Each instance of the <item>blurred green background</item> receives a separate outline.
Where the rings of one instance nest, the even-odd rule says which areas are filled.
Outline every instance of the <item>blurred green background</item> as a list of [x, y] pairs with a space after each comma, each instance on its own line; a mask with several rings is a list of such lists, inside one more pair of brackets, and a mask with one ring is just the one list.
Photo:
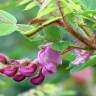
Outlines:
[[[86, 89], [86, 84], [83, 86], [77, 86], [70, 76], [70, 75], [69, 71], [65, 69], [66, 64], [67, 66], [67, 61], [64, 61], [65, 64], [61, 66], [59, 66], [57, 74], [53, 76], [47, 77], [43, 85], [37, 86], [32, 85], [28, 80], [28, 79], [23, 81], [20, 83], [18, 83], [7, 77], [0, 75], [0, 96], [17, 96], [22, 93], [24, 92], [28, 92], [24, 95], [23, 93], [21, 96], [88, 96], [85, 94], [88, 94], [88, 90], [84, 90]], [[19, 59], [22, 58], [27, 58], [34, 59], [36, 56], [38, 51], [38, 47], [37, 46], [43, 42], [41, 41], [34, 41], [34, 42], [29, 40], [23, 36], [18, 32], [16, 32], [12, 34], [7, 36], [0, 37], [0, 52], [3, 53], [4, 53], [11, 58]], [[18, 21], [19, 24], [24, 23], [22, 24], [26, 24], [30, 21], [29, 20], [35, 17], [38, 11], [38, 7], [34, 7], [33, 9], [26, 11], [24, 11], [24, 7], [26, 6], [18, 6], [18, 3], [21, 1], [19, 0], [0, 0], [0, 10], [4, 10], [10, 13], [16, 17]], [[32, 95], [36, 89], [38, 94]], [[51, 95], [50, 95], [46, 94], [49, 92], [51, 94]], [[29, 89], [32, 90], [34, 91], [29, 91]], [[55, 30], [53, 29], [52, 29], [53, 31]], [[52, 95], [53, 93], [55, 94], [53, 95]], [[65, 36], [67, 39], [66, 35]], [[94, 96], [96, 96], [95, 94]], [[95, 75], [94, 76], [95, 78]]]

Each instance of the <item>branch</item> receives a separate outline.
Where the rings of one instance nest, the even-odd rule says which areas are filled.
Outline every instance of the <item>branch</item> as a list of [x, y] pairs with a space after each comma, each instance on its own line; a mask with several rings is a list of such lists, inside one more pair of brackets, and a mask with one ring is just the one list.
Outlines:
[[92, 43], [89, 41], [91, 40], [89, 40], [83, 36], [76, 30], [72, 27], [72, 25], [68, 22], [66, 17], [64, 13], [64, 9], [63, 11], [60, 0], [56, 0], [56, 3], [59, 9], [61, 15], [64, 23], [64, 27], [68, 30], [68, 32], [74, 36], [76, 38], [86, 45], [92, 48], [96, 48], [96, 47], [94, 47]]
[[51, 20], [49, 20], [45, 22], [41, 25], [36, 28], [33, 29], [27, 32], [23, 33], [21, 33], [28, 37], [31, 37], [37, 33], [44, 28], [56, 22], [61, 19], [61, 17], [57, 17]]
[[[35, 19], [31, 19], [29, 22], [29, 24], [41, 24], [49, 20], [46, 18], [33, 18]], [[64, 25], [63, 21], [59, 20], [57, 22], [56, 20], [53, 24], [60, 26], [64, 26]]]

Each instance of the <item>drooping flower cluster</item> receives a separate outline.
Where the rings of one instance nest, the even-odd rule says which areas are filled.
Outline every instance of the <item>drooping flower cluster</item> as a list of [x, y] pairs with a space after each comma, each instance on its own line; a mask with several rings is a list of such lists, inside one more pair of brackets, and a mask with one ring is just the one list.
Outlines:
[[9, 60], [4, 54], [0, 54], [0, 63], [3, 63], [4, 64], [3, 68], [0, 68], [0, 73], [1, 73], [7, 76], [12, 78], [14, 80], [19, 82], [25, 79], [26, 78], [31, 78], [31, 83], [34, 84], [38, 84], [42, 83], [47, 75], [50, 75], [55, 73], [56, 72], [56, 68], [58, 64], [62, 64], [62, 60], [59, 52], [56, 51], [49, 46], [46, 46], [46, 47], [42, 49], [38, 52], [38, 56], [37, 59], [33, 60], [33, 61], [25, 59], [21, 60]]
[[32, 76], [35, 71], [36, 71], [37, 67], [37, 65], [33, 62], [29, 60], [25, 59], [26, 60], [7, 60], [5, 56], [1, 54], [0, 55], [1, 58], [2, 56], [2, 61], [0, 58], [0, 63], [3, 63], [4, 65], [4, 61], [3, 60], [6, 60], [7, 61], [6, 65], [3, 66], [3, 68], [0, 68], [0, 73], [1, 73], [7, 76], [12, 78], [14, 80], [19, 82], [23, 80], [28, 77], [31, 77], [32, 80]]
[[41, 49], [38, 53], [38, 63], [40, 67], [40, 73], [38, 77], [39, 78], [35, 78], [30, 81], [33, 82], [34, 82], [34, 84], [42, 83], [46, 76], [56, 73], [56, 68], [58, 64], [62, 64], [62, 60], [59, 52], [58, 52], [54, 50], [49, 46], [44, 47], [46, 48]]
[[[6, 56], [4, 54], [0, 54], [0, 63], [2, 63], [4, 65], [3, 68], [0, 68], [0, 73], [1, 73], [9, 77], [10, 77], [14, 80], [19, 82], [25, 79], [25, 78], [29, 78], [32, 80], [30, 80], [32, 84], [37, 84], [35, 85], [42, 83], [44, 80], [46, 76], [50, 75], [55, 74], [57, 70], [57, 66], [58, 64], [62, 64], [62, 61], [60, 52], [57, 51], [52, 48], [50, 44], [48, 45], [43, 46], [39, 52], [38, 53], [38, 57], [34, 60], [33, 61], [28, 59], [15, 60], [11, 60]], [[91, 54], [93, 54], [93, 52], [91, 51], [87, 51], [79, 49], [74, 49], [75, 52], [77, 56], [75, 60], [71, 62], [76, 65], [83, 63], [88, 60]]]

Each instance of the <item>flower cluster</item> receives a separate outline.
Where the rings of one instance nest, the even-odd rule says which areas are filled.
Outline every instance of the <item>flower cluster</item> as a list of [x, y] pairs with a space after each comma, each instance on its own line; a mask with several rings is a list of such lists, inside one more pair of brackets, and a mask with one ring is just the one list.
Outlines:
[[0, 73], [1, 73], [12, 78], [14, 80], [19, 82], [25, 79], [26, 78], [31, 78], [31, 83], [33, 84], [37, 84], [35, 85], [42, 83], [47, 75], [50, 75], [56, 73], [56, 68], [58, 64], [62, 64], [62, 61], [60, 53], [56, 51], [49, 46], [47, 46], [43, 48], [38, 52], [38, 57], [34, 60], [32, 61], [27, 59], [19, 60], [9, 60], [5, 55], [1, 54], [0, 55], [0, 63], [2, 63], [6, 66], [3, 66], [3, 68], [0, 68]]
[[[50, 44], [48, 45], [46, 45], [42, 46], [41, 50], [38, 53], [38, 55], [36, 59], [32, 61], [32, 60], [27, 59], [15, 60], [9, 60], [9, 58], [3, 54], [0, 54], [0, 63], [4, 64], [3, 68], [0, 68], [0, 73], [5, 74], [5, 75], [10, 77], [14, 80], [19, 82], [25, 79], [26, 78], [31, 78], [31, 80], [30, 80], [32, 84], [41, 84], [44, 80], [46, 76], [55, 74], [57, 70], [57, 66], [58, 64], [62, 64], [62, 60], [60, 52], [57, 51], [52, 48]], [[91, 51], [87, 51], [79, 49], [74, 49], [74, 53], [75, 52], [77, 56], [75, 60], [71, 62], [76, 65], [83, 63], [88, 60], [92, 53], [93, 55], [93, 52]]]
[[0, 57], [2, 57], [2, 61], [0, 58], [0, 62], [4, 64], [4, 63], [5, 59], [7, 61], [5, 65], [2, 67], [4, 68], [0, 68], [0, 73], [1, 73], [7, 76], [12, 78], [14, 80], [18, 82], [22, 81], [23, 80], [28, 77], [31, 77], [32, 80], [33, 78], [32, 77], [35, 71], [37, 70], [37, 67], [36, 62], [32, 62], [31, 60], [24, 59], [26, 60], [7, 60], [5, 56], [2, 54], [0, 54]]

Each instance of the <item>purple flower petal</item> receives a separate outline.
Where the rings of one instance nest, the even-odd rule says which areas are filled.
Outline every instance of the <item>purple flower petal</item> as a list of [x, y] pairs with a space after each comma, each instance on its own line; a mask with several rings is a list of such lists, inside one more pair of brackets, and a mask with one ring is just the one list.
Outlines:
[[47, 47], [45, 51], [46, 56], [49, 58], [48, 63], [52, 63], [51, 62], [55, 64], [62, 64], [61, 56], [60, 56], [59, 52], [56, 51], [49, 47]]
[[60, 55], [59, 52], [56, 51], [49, 47], [48, 47], [45, 49], [40, 51], [38, 54], [39, 63], [42, 65], [48, 64], [49, 63], [58, 64], [62, 64], [62, 60]]
[[81, 49], [74, 49], [74, 51], [77, 57], [80, 56], [81, 56], [81, 51], [82, 53]]
[[45, 54], [44, 50], [42, 50], [38, 52], [38, 58], [40, 65], [44, 66], [46, 62], [45, 62], [44, 58], [46, 54]]
[[85, 59], [81, 57], [78, 58], [76, 58], [73, 62], [72, 60], [72, 64], [77, 65], [78, 65], [85, 62]]
[[75, 60], [71, 62], [73, 63], [72, 64], [78, 65], [79, 64], [83, 63], [88, 60], [92, 52], [83, 50], [77, 49], [75, 49], [76, 54], [77, 56]]
[[46, 66], [42, 68], [42, 73], [44, 76], [48, 76], [47, 75], [56, 73], [56, 65], [55, 65], [51, 63], [50, 63], [46, 65], [44, 65]]

